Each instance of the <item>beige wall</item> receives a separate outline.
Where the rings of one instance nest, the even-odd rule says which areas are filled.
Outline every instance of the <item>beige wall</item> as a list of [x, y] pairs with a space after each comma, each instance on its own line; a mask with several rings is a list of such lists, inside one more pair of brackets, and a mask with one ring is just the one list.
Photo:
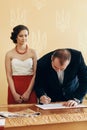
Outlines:
[[87, 62], [87, 58], [86, 54], [87, 46], [87, 0], [6, 0], [0, 0], [0, 104], [6, 104], [7, 102], [7, 82], [5, 72], [4, 61], [6, 52], [11, 49], [14, 45], [10, 39], [10, 34], [14, 26], [20, 24], [24, 24], [28, 26], [30, 30], [29, 42], [30, 47], [34, 48], [38, 53], [40, 57], [41, 56], [47, 52], [51, 50], [53, 50], [57, 48], [66, 48], [64, 47], [79, 49], [77, 50], [81, 50], [85, 58], [86, 64]]

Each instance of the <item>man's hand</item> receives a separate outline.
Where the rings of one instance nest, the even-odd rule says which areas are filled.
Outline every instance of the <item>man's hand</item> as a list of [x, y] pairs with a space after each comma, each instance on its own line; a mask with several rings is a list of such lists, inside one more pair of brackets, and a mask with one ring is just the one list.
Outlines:
[[69, 107], [76, 106], [79, 104], [74, 100], [69, 100], [65, 102], [64, 101], [63, 106]]
[[45, 95], [44, 95], [40, 97], [40, 103], [45, 104], [49, 104], [51, 102], [51, 98]]

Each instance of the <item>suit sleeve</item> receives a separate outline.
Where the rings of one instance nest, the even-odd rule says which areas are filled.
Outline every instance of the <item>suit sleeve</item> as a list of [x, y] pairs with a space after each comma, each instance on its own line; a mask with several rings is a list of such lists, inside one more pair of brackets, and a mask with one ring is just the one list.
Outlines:
[[76, 92], [75, 93], [75, 97], [73, 98], [76, 98], [80, 100], [82, 103], [82, 100], [87, 92], [87, 67], [84, 61], [84, 59], [81, 53], [80, 52], [80, 57], [79, 64], [78, 73], [77, 74], [79, 82], [79, 86]]
[[45, 83], [44, 85], [44, 74], [42, 68], [41, 69], [38, 63], [37, 68], [35, 82], [35, 87], [34, 85], [36, 93], [36, 94], [39, 99], [42, 95], [46, 94], [45, 93], [44, 88]]
[[40, 98], [43, 94], [44, 96], [47, 86], [47, 84], [48, 80], [47, 81], [48, 77], [47, 75], [49, 72], [49, 70], [51, 66], [51, 55], [52, 55], [54, 51], [51, 52], [45, 55], [41, 58], [38, 60], [37, 64], [37, 68], [35, 82], [35, 87], [34, 85], [36, 93], [38, 98]]

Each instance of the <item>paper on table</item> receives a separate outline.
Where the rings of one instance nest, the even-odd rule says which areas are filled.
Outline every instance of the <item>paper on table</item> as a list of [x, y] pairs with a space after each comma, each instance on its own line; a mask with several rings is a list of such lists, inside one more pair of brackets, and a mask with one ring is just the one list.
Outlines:
[[1, 117], [17, 117], [19, 115], [11, 112], [5, 111], [1, 111], [0, 114]]
[[5, 125], [5, 119], [4, 118], [0, 118], [0, 127]]
[[76, 108], [83, 107], [87, 107], [87, 106], [80, 104], [74, 107], [68, 107], [61, 105], [63, 104], [57, 103], [55, 104], [49, 104], [37, 105], [36, 106], [42, 109], [58, 109], [71, 108]]
[[0, 114], [1, 117], [10, 118], [14, 117], [12, 118], [19, 117], [29, 117], [36, 116], [40, 115], [40, 112], [35, 112], [29, 113], [25, 112], [28, 110], [24, 111], [24, 114], [23, 111], [17, 112], [12, 113], [12, 112], [5, 111], [1, 111]]

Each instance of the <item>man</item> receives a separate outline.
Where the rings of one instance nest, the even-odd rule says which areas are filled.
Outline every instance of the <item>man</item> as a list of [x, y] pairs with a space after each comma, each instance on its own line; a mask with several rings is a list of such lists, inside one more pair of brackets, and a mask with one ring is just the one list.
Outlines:
[[36, 93], [40, 103], [47, 104], [51, 102], [64, 101], [65, 101], [63, 105], [68, 106], [74, 106], [82, 102], [83, 99], [87, 91], [87, 68], [82, 55], [81, 52], [73, 49], [60, 49], [53, 51], [45, 55], [41, 58], [38, 61], [36, 77], [35, 83], [35, 87]]

